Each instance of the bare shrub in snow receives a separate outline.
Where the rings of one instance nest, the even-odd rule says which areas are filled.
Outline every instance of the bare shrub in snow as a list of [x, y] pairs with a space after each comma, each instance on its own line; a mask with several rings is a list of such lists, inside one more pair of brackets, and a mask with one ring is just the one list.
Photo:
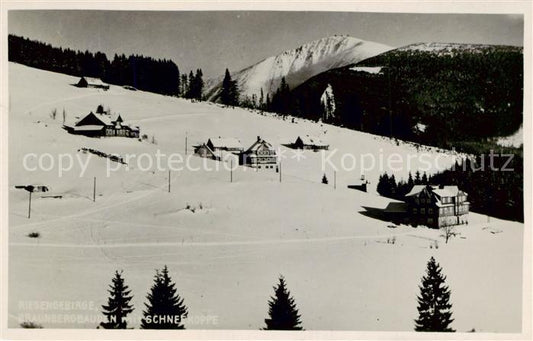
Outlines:
[[43, 327], [43, 326], [35, 322], [29, 321], [27, 321], [20, 323], [20, 325], [21, 328], [30, 329], [42, 329]]
[[40, 237], [40, 233], [38, 232], [32, 232], [27, 235], [27, 236], [31, 238], [38, 238]]
[[441, 236], [445, 238], [445, 242], [448, 243], [448, 240], [452, 237], [456, 236], [458, 234], [455, 230], [455, 227], [452, 225], [444, 225], [441, 229], [443, 233]]

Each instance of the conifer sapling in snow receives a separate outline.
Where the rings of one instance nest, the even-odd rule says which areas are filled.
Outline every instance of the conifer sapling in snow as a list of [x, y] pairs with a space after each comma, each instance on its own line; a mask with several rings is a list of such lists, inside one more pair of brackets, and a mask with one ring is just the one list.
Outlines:
[[265, 319], [266, 327], [264, 330], [302, 330], [300, 317], [293, 298], [290, 296], [290, 292], [287, 290], [284, 278], [281, 276], [277, 287], [274, 287], [275, 295], [269, 302], [269, 318]]
[[107, 305], [102, 305], [103, 313], [107, 318], [107, 322], [101, 322], [100, 326], [105, 329], [126, 329], [127, 325], [126, 316], [134, 310], [133, 306], [129, 304], [132, 298], [130, 295], [131, 291], [128, 290], [128, 286], [124, 284], [124, 280], [121, 276], [122, 272], [115, 271], [115, 276], [112, 280], [112, 285], [110, 285], [109, 296]]
[[187, 307], [184, 304], [184, 300], [177, 293], [175, 286], [168, 274], [168, 270], [165, 265], [161, 272], [157, 271], [154, 279], [154, 283], [149, 294], [147, 295], [148, 303], [145, 303], [146, 309], [143, 313], [143, 318], [141, 321], [141, 329], [185, 329], [182, 323], [182, 319], [187, 317], [188, 313]]
[[441, 272], [442, 269], [432, 256], [427, 265], [426, 275], [422, 279], [422, 284], [420, 287], [420, 296], [418, 296], [418, 307], [419, 317], [415, 321], [415, 331], [426, 332], [455, 332], [449, 325], [453, 322], [451, 310], [452, 306], [449, 302], [450, 298], [450, 290], [445, 284], [446, 277]]

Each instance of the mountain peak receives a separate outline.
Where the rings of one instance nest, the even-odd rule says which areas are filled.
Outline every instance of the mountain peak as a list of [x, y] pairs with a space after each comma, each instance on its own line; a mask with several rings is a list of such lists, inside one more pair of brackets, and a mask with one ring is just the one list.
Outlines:
[[[388, 46], [373, 42], [366, 41], [346, 35], [334, 35], [315, 40], [304, 44], [296, 48], [287, 50], [277, 55], [269, 57], [251, 66], [232, 74], [232, 78], [237, 81], [242, 97], [251, 97], [255, 94], [258, 98], [262, 89], [265, 95], [275, 93], [283, 76], [290, 88], [296, 87], [311, 77], [330, 69], [352, 64], [392, 49]], [[209, 100], [217, 100], [221, 85], [221, 78], [208, 85], [206, 93]]]

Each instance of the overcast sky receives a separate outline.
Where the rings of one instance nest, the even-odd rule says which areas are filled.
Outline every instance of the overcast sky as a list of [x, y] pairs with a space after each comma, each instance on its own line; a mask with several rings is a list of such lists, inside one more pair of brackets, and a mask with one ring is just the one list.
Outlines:
[[75, 49], [105, 52], [110, 60], [115, 53], [135, 53], [158, 58], [169, 58], [176, 62], [183, 73], [200, 67], [207, 77], [221, 75], [227, 66], [233, 72], [271, 56], [313, 40], [337, 34], [344, 34], [397, 47], [417, 42], [460, 42], [515, 45], [523, 46], [523, 15], [457, 14], [422, 14], [327, 12], [277, 12], [213, 11], [209, 12], [91, 11], [44, 10], [34, 11], [9, 11], [8, 28], [10, 34], [20, 35], [59, 46]]

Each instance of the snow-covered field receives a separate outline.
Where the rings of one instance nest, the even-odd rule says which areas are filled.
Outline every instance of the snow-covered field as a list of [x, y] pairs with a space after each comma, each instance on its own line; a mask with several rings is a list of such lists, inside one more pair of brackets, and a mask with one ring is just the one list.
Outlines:
[[[454, 328], [460, 331], [517, 332], [521, 330], [523, 224], [470, 214], [470, 225], [456, 228], [460, 234], [446, 245], [439, 231], [405, 226], [390, 230], [385, 222], [362, 215], [363, 207], [385, 207], [390, 200], [375, 195], [375, 183], [382, 170], [378, 167], [362, 172], [371, 183], [369, 194], [345, 188], [361, 177], [358, 163], [354, 170], [341, 170], [341, 159], [350, 166], [349, 152], [358, 162], [363, 155], [374, 155], [377, 163], [392, 154], [411, 161], [411, 167], [393, 173], [401, 178], [436, 157], [442, 167], [451, 165], [459, 155], [415, 146], [337, 127], [300, 120], [284, 120], [239, 109], [230, 109], [111, 86], [109, 91], [73, 88], [76, 78], [9, 63], [9, 327], [18, 327], [21, 316], [50, 328], [96, 328], [100, 305], [106, 303], [108, 286], [116, 269], [123, 269], [125, 280], [132, 290], [136, 316], [140, 316], [155, 270], [166, 264], [190, 312], [187, 329], [260, 329], [267, 314], [267, 303], [279, 275], [283, 274], [300, 310], [305, 330], [408, 331], [413, 330], [420, 280], [432, 255], [442, 266], [452, 293]], [[301, 156], [282, 146], [282, 183], [276, 171], [236, 169], [230, 184], [230, 172], [214, 161], [191, 157], [189, 163], [199, 171], [184, 170], [171, 172], [171, 190], [168, 194], [168, 171], [138, 169], [146, 166], [147, 159], [131, 159], [129, 170], [124, 166], [106, 177], [106, 161], [93, 155], [81, 177], [78, 162], [86, 162], [88, 155], [76, 151], [84, 146], [110, 153], [184, 154], [186, 137], [189, 155], [193, 144], [206, 141], [208, 137], [238, 137], [246, 147], [259, 136], [278, 146], [303, 134], [315, 135], [331, 145], [327, 155], [307, 151]], [[67, 114], [67, 124], [94, 109], [101, 103], [149, 135], [147, 142], [124, 138], [93, 139], [69, 134], [61, 128], [63, 108]], [[26, 164], [33, 168], [41, 158], [47, 168], [51, 159], [42, 155], [48, 152], [57, 164], [61, 154], [74, 156], [73, 169], [59, 176], [58, 169], [29, 171], [24, 169], [23, 160], [31, 152]], [[28, 309], [30, 304], [41, 302], [89, 302], [95, 309]], [[51, 191], [33, 195], [31, 220], [27, 218], [28, 194], [14, 185], [47, 184]], [[321, 184], [323, 158], [329, 158], [339, 168], [334, 176], [331, 163], [325, 169], [330, 185]], [[61, 315], [80, 315], [80, 321], [56, 323], [45, 320]], [[93, 178], [97, 178], [96, 202], [92, 202]], [[29, 232], [40, 232], [40, 238], [27, 238]], [[49, 114], [56, 107], [58, 112], [55, 121]], [[220, 171], [203, 169], [202, 162], [211, 169], [220, 166]]]

